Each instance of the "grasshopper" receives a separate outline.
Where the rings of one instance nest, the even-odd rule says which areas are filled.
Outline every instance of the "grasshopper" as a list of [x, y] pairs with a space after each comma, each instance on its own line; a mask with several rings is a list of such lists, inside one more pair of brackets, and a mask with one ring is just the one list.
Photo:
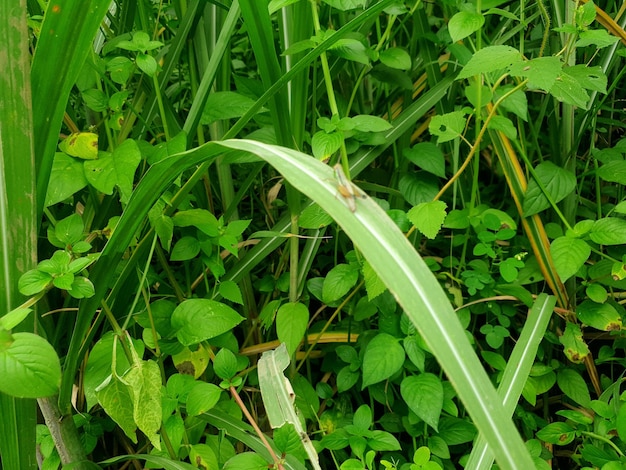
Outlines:
[[344, 172], [340, 163], [337, 163], [333, 168], [335, 173], [335, 177], [338, 183], [337, 189], [340, 194], [345, 200], [351, 212], [356, 212], [356, 197], [364, 198], [366, 197], [362, 190], [353, 184]]

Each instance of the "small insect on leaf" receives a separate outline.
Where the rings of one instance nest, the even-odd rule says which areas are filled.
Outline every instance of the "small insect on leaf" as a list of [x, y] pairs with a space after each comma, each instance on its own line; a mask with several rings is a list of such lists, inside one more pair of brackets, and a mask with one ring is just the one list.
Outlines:
[[338, 185], [337, 189], [340, 194], [345, 200], [351, 212], [356, 212], [356, 196], [364, 198], [365, 194], [357, 187], [353, 184], [345, 174], [341, 165], [338, 163], [333, 167]]

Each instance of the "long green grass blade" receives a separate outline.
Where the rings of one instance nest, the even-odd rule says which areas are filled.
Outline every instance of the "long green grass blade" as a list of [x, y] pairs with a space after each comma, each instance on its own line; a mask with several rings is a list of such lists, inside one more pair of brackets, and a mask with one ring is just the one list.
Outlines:
[[45, 15], [32, 64], [31, 78], [32, 82], [33, 114], [34, 130], [37, 137], [35, 141], [35, 157], [37, 168], [37, 207], [39, 217], [43, 213], [44, 203], [55, 150], [58, 143], [62, 120], [70, 93], [82, 68], [88, 53], [93, 46], [93, 41], [111, 0], [50, 2]]
[[[498, 394], [501, 399], [508, 417], [512, 415], [526, 382], [535, 359], [538, 347], [544, 335], [556, 303], [556, 298], [543, 293], [538, 296], [529, 314], [521, 334], [510, 356], [500, 384], [498, 388]], [[478, 469], [490, 469], [493, 463], [493, 454], [489, 449], [486, 441], [483, 436], [479, 434], [465, 468], [469, 470]]]
[[376, 202], [369, 198], [356, 200], [357, 209], [354, 213], [343, 200], [337, 196], [337, 185], [333, 183], [333, 171], [329, 166], [301, 153], [292, 150], [245, 140], [222, 141], [223, 146], [253, 153], [270, 163], [295, 187], [317, 203], [336, 220], [387, 286], [421, 334], [453, 385], [481, 434], [485, 437], [500, 467], [510, 469], [524, 469], [533, 468], [533, 462], [511, 420], [507, 415], [490, 381], [470, 344], [457, 316], [438, 282], [419, 255]]
[[[34, 158], [29, 55], [28, 48], [29, 39], [26, 23], [26, 0], [20, 0], [16, 6], [13, 2], [0, 2], [0, 54], [3, 59], [3, 72], [0, 76], [0, 296], [0, 317], [24, 301], [18, 290], [18, 278], [36, 264], [36, 239]], [[4, 470], [36, 469], [35, 446], [36, 404], [34, 400], [17, 399], [0, 393], [0, 456]], [[21, 323], [20, 328], [32, 331], [34, 323], [32, 317]]]

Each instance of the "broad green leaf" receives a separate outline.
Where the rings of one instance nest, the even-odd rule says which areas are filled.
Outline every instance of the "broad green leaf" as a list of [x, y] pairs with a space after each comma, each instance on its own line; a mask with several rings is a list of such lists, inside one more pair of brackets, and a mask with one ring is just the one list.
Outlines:
[[577, 313], [578, 317], [583, 324], [602, 331], [620, 331], [622, 328], [622, 320], [620, 315], [616, 309], [611, 304], [607, 303], [600, 304], [589, 300], [586, 300], [577, 306]]
[[591, 247], [584, 241], [577, 238], [563, 237], [559, 237], [552, 242], [550, 246], [550, 252], [552, 256], [556, 270], [560, 278], [564, 282], [575, 274], [582, 267], [589, 257], [591, 253]]
[[[103, 384], [112, 373], [113, 361], [115, 359], [115, 372], [118, 376], [122, 376], [128, 369], [130, 365], [122, 347], [118, 342], [116, 349], [116, 355], [113, 359], [113, 349], [114, 337], [113, 333], [109, 332], [104, 334], [96, 343], [89, 353], [86, 366], [84, 372], [83, 384], [88, 411], [97, 403], [96, 389]], [[138, 356], [142, 356], [144, 352], [144, 346], [141, 341], [133, 339], [132, 342]]]
[[546, 57], [540, 57], [527, 61], [516, 63], [510, 69], [511, 76], [522, 77], [528, 79], [528, 87], [531, 89], [538, 89], [549, 92], [560, 74], [561, 74], [563, 65], [559, 57], [551, 56]]
[[45, 203], [46, 207], [56, 204], [68, 198], [89, 184], [84, 173], [82, 161], [73, 158], [61, 152], [57, 152], [55, 155], [50, 177], [50, 181], [47, 190]]
[[195, 444], [191, 445], [190, 456], [189, 454], [190, 461], [195, 463], [199, 468], [204, 468], [208, 469], [219, 468], [218, 460], [213, 449], [209, 445], [205, 444]]
[[615, 36], [611, 36], [606, 30], [602, 29], [598, 29], [596, 30], [589, 30], [581, 32], [577, 41], [575, 45], [577, 47], [585, 47], [591, 45], [595, 45], [599, 49], [613, 45], [620, 40]]
[[[525, 92], [521, 90], [517, 90], [505, 98], [500, 105], [501, 109], [514, 114], [524, 121], [528, 121], [528, 101]], [[512, 86], [507, 86], [499, 87], [494, 94], [494, 99], [498, 100], [506, 93], [512, 90]]]
[[597, 170], [597, 175], [605, 181], [610, 182], [618, 183], [626, 186], [626, 161], [622, 160], [616, 161], [611, 161], [604, 164]]
[[175, 244], [170, 255], [170, 261], [183, 261], [190, 260], [196, 257], [200, 252], [201, 248], [200, 243], [197, 238], [189, 236], [185, 236], [178, 240]]
[[370, 57], [365, 45], [360, 41], [356, 39], [340, 39], [329, 49], [335, 54], [347, 60], [353, 61], [367, 66], [370, 62]]
[[564, 394], [578, 404], [586, 408], [589, 408], [591, 404], [591, 400], [587, 384], [579, 372], [569, 368], [557, 371], [557, 384]]
[[380, 333], [368, 343], [364, 354], [362, 368], [363, 379], [362, 388], [363, 389], [372, 384], [380, 382], [389, 378], [401, 369], [405, 359], [405, 355], [404, 350], [400, 344], [398, 339], [386, 333]]
[[576, 65], [564, 68], [563, 72], [576, 80], [583, 88], [601, 93], [606, 94], [607, 90], [607, 77], [600, 66], [589, 66], [585, 64]]
[[413, 206], [425, 202], [429, 202], [433, 200], [437, 194], [439, 189], [439, 181], [434, 175], [425, 172], [411, 173], [406, 174], [401, 177], [398, 185], [401, 193], [407, 202]]
[[100, 152], [98, 159], [86, 161], [84, 165], [86, 177], [90, 184], [100, 191], [106, 194], [112, 194], [114, 187], [118, 186], [120, 193], [120, 199], [123, 203], [127, 203], [132, 191], [135, 172], [141, 160], [139, 149], [135, 141], [130, 139], [127, 139], [115, 149], [113, 153], [104, 152]]
[[158, 69], [158, 65], [155, 59], [151, 55], [143, 53], [138, 53], [135, 61], [139, 69], [144, 72], [147, 76], [153, 77], [156, 73]]
[[230, 330], [240, 323], [244, 318], [240, 316], [237, 312], [230, 307], [222, 303], [207, 299], [189, 299], [179, 304], [172, 314], [171, 321], [172, 327], [176, 332], [176, 336], [183, 345], [188, 346], [199, 343], [208, 339], [213, 338]]
[[60, 240], [65, 245], [72, 245], [83, 238], [84, 225], [81, 216], [77, 214], [73, 214], [59, 221], [55, 227], [55, 234], [58, 240]]
[[589, 1], [582, 4], [576, 9], [575, 15], [575, 19], [576, 25], [582, 29], [587, 29], [595, 19], [597, 14], [596, 7], [593, 1]]
[[140, 360], [132, 365], [131, 368], [123, 377], [124, 382], [126, 382], [132, 399], [133, 409], [133, 418], [138, 427], [149, 439], [154, 447], [160, 450], [160, 439], [157, 433], [161, 426], [162, 420], [161, 376], [159, 367], [157, 363], [153, 361], [144, 361]]
[[81, 95], [85, 103], [88, 107], [94, 111], [99, 112], [107, 111], [106, 110], [108, 107], [108, 98], [104, 92], [95, 88], [90, 89], [81, 91]]
[[438, 138], [436, 143], [440, 144], [458, 138], [463, 132], [466, 124], [465, 111], [455, 111], [446, 114], [433, 116], [429, 124], [429, 132]]
[[559, 341], [564, 347], [564, 351], [569, 360], [575, 363], [582, 363], [587, 355], [589, 354], [589, 348], [583, 339], [581, 330], [579, 325], [567, 321], [565, 330], [562, 336], [559, 337]]
[[172, 218], [175, 226], [184, 227], [194, 226], [210, 237], [218, 237], [220, 234], [220, 225], [216, 217], [210, 212], [204, 209], [191, 209], [177, 212]]
[[403, 49], [398, 47], [392, 47], [383, 51], [379, 55], [379, 60], [385, 65], [393, 69], [406, 70], [410, 70], [412, 63], [410, 55]]
[[92, 282], [87, 278], [83, 276], [76, 276], [68, 289], [68, 293], [73, 297], [77, 299], [89, 298], [95, 295], [95, 289]]
[[467, 420], [443, 415], [439, 421], [439, 435], [449, 446], [463, 444], [472, 441], [476, 435], [476, 429], [472, 423]]
[[311, 143], [313, 154], [318, 160], [325, 160], [331, 157], [341, 146], [344, 140], [342, 134], [338, 132], [334, 132], [328, 133], [322, 130], [320, 130], [313, 135]]
[[338, 264], [331, 269], [324, 279], [322, 289], [322, 300], [328, 304], [335, 302], [349, 292], [349, 290], [355, 286], [358, 279], [358, 270], [355, 266], [344, 264]]
[[474, 12], [465, 11], [461, 11], [454, 14], [448, 23], [448, 29], [453, 42], [456, 42], [469, 36], [480, 29], [484, 25], [485, 19], [483, 14]]
[[50, 274], [34, 269], [23, 274], [20, 278], [18, 284], [20, 293], [26, 296], [35, 295], [43, 290], [52, 282], [53, 278]]
[[19, 398], [40, 398], [50, 396], [58, 393], [61, 376], [61, 370], [60, 361], [52, 345], [40, 336], [32, 333], [20, 332], [11, 334], [7, 331], [0, 329], [0, 378], [0, 392]]
[[403, 343], [404, 348], [409, 359], [418, 369], [421, 373], [425, 371], [425, 362], [426, 356], [425, 352], [420, 345], [419, 341], [415, 335], [411, 335], [404, 338]]
[[74, 133], [69, 136], [58, 145], [61, 151], [73, 157], [77, 157], [84, 160], [92, 160], [98, 158], [98, 135], [90, 132], [83, 132], [79, 133]]
[[438, 425], [443, 405], [444, 393], [441, 381], [437, 376], [429, 373], [424, 373], [417, 376], [408, 376], [403, 379], [401, 385], [401, 394], [408, 407], [422, 420], [436, 431], [438, 431]]
[[589, 236], [593, 242], [603, 245], [619, 245], [626, 244], [626, 220], [613, 217], [606, 217], [595, 221], [589, 235]]
[[515, 63], [523, 61], [519, 51], [511, 46], [500, 45], [486, 47], [476, 52], [458, 75], [456, 79], [461, 79], [484, 73], [488, 73], [508, 68]]
[[576, 432], [571, 426], [564, 422], [555, 422], [547, 425], [536, 433], [536, 437], [541, 440], [548, 443], [558, 445], [566, 445], [572, 442], [576, 436]]
[[366, 289], [368, 297], [368, 300], [372, 300], [381, 294], [387, 289], [385, 285], [371, 266], [366, 260], [363, 265], [362, 271]]
[[240, 470], [244, 469], [249, 470], [266, 470], [270, 463], [257, 454], [252, 452], [244, 452], [236, 455], [229, 459], [223, 466], [223, 470]]
[[204, 345], [200, 344], [197, 349], [193, 351], [186, 347], [183, 348], [182, 351], [172, 355], [172, 360], [176, 368], [179, 372], [191, 375], [197, 379], [204, 373], [210, 361], [210, 356]]
[[351, 118], [350, 117], [353, 127], [353, 131], [364, 132], [382, 132], [390, 130], [393, 126], [386, 120], [377, 116], [369, 115], [357, 115]]
[[482, 108], [492, 101], [493, 94], [490, 88], [477, 82], [472, 82], [465, 87], [464, 92], [466, 97], [471, 104], [475, 109]]
[[421, 142], [410, 148], [405, 148], [403, 151], [403, 156], [422, 169], [439, 177], [445, 178], [445, 158], [440, 148], [434, 144], [429, 142]]
[[585, 109], [587, 109], [589, 100], [589, 96], [578, 80], [567, 73], [563, 72], [555, 82], [550, 90], [550, 94], [555, 97], [558, 101]]
[[608, 296], [608, 292], [602, 285], [597, 283], [594, 283], [587, 286], [585, 292], [587, 296], [593, 301], [599, 303], [603, 303], [607, 300]]
[[190, 391], [187, 397], [186, 406], [186, 410], [189, 416], [196, 416], [213, 408], [219, 402], [223, 390], [219, 387], [211, 383], [202, 382], [198, 382]]
[[[554, 203], [558, 203], [573, 191], [576, 185], [576, 179], [575, 175], [568, 171], [563, 169], [548, 161], [538, 164], [535, 170], [536, 176], [543, 187], [548, 193]], [[524, 216], [528, 217], [544, 210], [550, 207], [550, 203], [535, 179], [534, 178], [529, 181], [524, 198], [523, 205]]]
[[214, 370], [217, 376], [225, 380], [230, 379], [236, 375], [238, 371], [238, 362], [236, 357], [234, 353], [228, 349], [224, 348], [217, 353], [213, 362]]
[[488, 129], [490, 129], [502, 132], [503, 134], [511, 140], [517, 140], [517, 129], [513, 123], [510, 119], [504, 116], [500, 115], [494, 115], [490, 121], [488, 125]]
[[295, 303], [289, 302], [280, 307], [276, 315], [276, 330], [279, 341], [285, 344], [290, 357], [294, 354], [298, 346], [304, 337], [309, 319], [309, 312], [306, 306], [301, 303]]
[[353, 424], [358, 428], [365, 431], [369, 430], [372, 424], [372, 411], [369, 406], [364, 404], [358, 407], [353, 416]]
[[385, 451], [396, 451], [401, 450], [401, 446], [399, 442], [391, 433], [379, 430], [373, 430], [370, 437], [368, 438], [367, 443], [368, 447], [376, 451], [382, 452]]
[[419, 204], [409, 210], [407, 214], [408, 218], [423, 235], [430, 239], [434, 239], [440, 230], [446, 217], [447, 203], [438, 200]]
[[116, 422], [133, 443], [137, 443], [136, 430], [137, 426], [133, 417], [133, 402], [127, 385], [119, 380], [116, 376], [113, 376], [108, 383], [93, 391], [95, 397], [97, 397], [97, 401], [104, 410], [108, 416]]
[[202, 116], [200, 123], [208, 125], [219, 120], [224, 120], [238, 118], [242, 116], [254, 105], [255, 101], [248, 97], [242, 95], [236, 92], [228, 91], [222, 91], [209, 94]]
[[227, 280], [220, 283], [218, 288], [220, 295], [230, 302], [236, 303], [243, 306], [243, 300], [241, 290], [235, 281]]

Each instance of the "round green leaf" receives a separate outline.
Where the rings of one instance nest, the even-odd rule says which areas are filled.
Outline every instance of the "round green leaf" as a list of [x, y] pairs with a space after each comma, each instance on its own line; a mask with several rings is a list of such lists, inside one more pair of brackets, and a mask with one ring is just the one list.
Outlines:
[[207, 299], [191, 299], [182, 302], [174, 311], [171, 318], [172, 328], [176, 331], [176, 335], [179, 341], [185, 346], [189, 346], [220, 335], [230, 330], [240, 323], [244, 318], [230, 307], [222, 303]]
[[439, 147], [432, 143], [428, 142], [421, 142], [403, 151], [403, 156], [424, 170], [439, 177], [445, 177], [445, 159], [443, 153]]
[[411, 58], [409, 54], [403, 49], [397, 47], [393, 47], [383, 51], [379, 55], [379, 60], [385, 65], [393, 69], [405, 70], [409, 70], [411, 67]]
[[9, 395], [22, 398], [38, 398], [50, 396], [58, 393], [61, 376], [61, 368], [59, 359], [55, 350], [44, 338], [32, 333], [21, 332], [10, 335], [4, 334], [0, 341], [0, 386], [0, 391]]
[[191, 416], [196, 416], [205, 412], [213, 408], [218, 402], [222, 393], [222, 389], [214, 384], [202, 382], [199, 382], [192, 388], [187, 397], [186, 407], [187, 413]]
[[354, 287], [358, 279], [358, 270], [353, 266], [345, 264], [339, 264], [330, 270], [323, 282], [322, 291], [322, 300], [327, 304], [333, 303], [342, 297], [353, 287]]
[[53, 279], [51, 275], [40, 271], [36, 269], [23, 273], [18, 282], [19, 291], [24, 295], [29, 296], [34, 295], [44, 290]]
[[[574, 190], [576, 186], [576, 176], [572, 173], [548, 161], [538, 164], [535, 169], [536, 177], [551, 197], [554, 203], [558, 203]], [[550, 207], [550, 203], [537, 182], [533, 177], [529, 182], [524, 198], [523, 205], [524, 216], [528, 217], [544, 210]]]
[[54, 159], [45, 201], [46, 207], [56, 204], [66, 199], [85, 187], [88, 183], [84, 173], [82, 162], [61, 152], [56, 152]]
[[309, 319], [309, 312], [306, 306], [301, 303], [290, 303], [283, 304], [279, 309], [276, 316], [276, 328], [278, 339], [286, 345], [289, 356], [293, 355], [303, 338]]
[[258, 455], [258, 454], [250, 452], [245, 452], [236, 455], [229, 459], [223, 466], [223, 470], [239, 470], [243, 469], [252, 470], [266, 470], [268, 467], [268, 462]]
[[364, 354], [362, 370], [363, 372], [363, 378], [362, 389], [372, 384], [380, 382], [387, 379], [400, 370], [404, 362], [405, 356], [404, 350], [397, 339], [386, 333], [380, 333], [369, 342], [367, 346]]
[[555, 422], [548, 425], [536, 433], [537, 438], [545, 442], [558, 445], [566, 445], [572, 442], [576, 434], [574, 430], [567, 423], [561, 422]]
[[421, 233], [430, 239], [434, 239], [439, 232], [446, 217], [446, 210], [447, 206], [445, 202], [436, 200], [429, 202], [421, 203], [412, 208], [407, 214], [409, 219]]
[[585, 381], [578, 372], [570, 368], [561, 370], [557, 374], [557, 384], [564, 394], [578, 404], [586, 408], [590, 407], [591, 401], [589, 390]]
[[587, 260], [591, 252], [590, 246], [584, 241], [578, 238], [560, 237], [553, 241], [550, 247], [550, 251], [554, 262], [555, 267], [559, 276], [563, 282], [573, 276], [584, 264]]
[[322, 130], [315, 133], [312, 138], [311, 143], [313, 154], [317, 159], [322, 160], [328, 159], [331, 156], [340, 148], [344, 140], [342, 134], [338, 132], [334, 132], [328, 133]]
[[216, 355], [214, 361], [214, 370], [217, 376], [221, 378], [226, 380], [231, 378], [237, 374], [238, 370], [238, 363], [237, 358], [233, 352], [229, 350], [224, 348], [219, 351]]
[[577, 307], [577, 314], [582, 323], [603, 331], [619, 331], [622, 327], [622, 322], [621, 317], [617, 310], [610, 304], [606, 303], [597, 303], [589, 300], [585, 300]]
[[612, 217], [608, 217], [596, 220], [589, 234], [589, 236], [593, 242], [603, 245], [617, 245], [626, 244], [626, 220]]
[[483, 26], [485, 19], [483, 15], [479, 13], [466, 11], [462, 11], [455, 14], [450, 20], [448, 24], [448, 29], [453, 42], [456, 42], [470, 35], [478, 30]]
[[418, 376], [409, 376], [403, 379], [401, 386], [401, 395], [411, 410], [421, 419], [436, 431], [438, 431], [438, 425], [443, 405], [444, 392], [441, 380], [433, 374], [425, 373]]

